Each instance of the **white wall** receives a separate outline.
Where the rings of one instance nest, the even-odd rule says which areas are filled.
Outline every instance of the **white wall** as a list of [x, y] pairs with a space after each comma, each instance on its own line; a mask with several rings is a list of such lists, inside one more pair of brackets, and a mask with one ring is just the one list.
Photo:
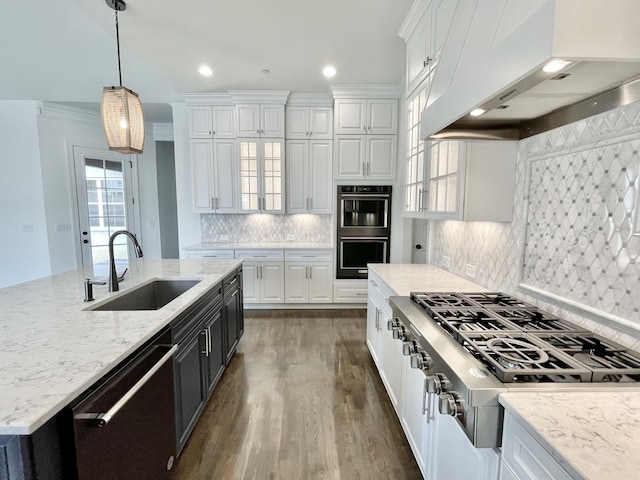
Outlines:
[[[0, 238], [0, 287], [6, 286], [49, 275], [51, 271], [47, 238], [45, 206], [45, 199], [43, 193], [43, 175], [40, 164], [40, 154], [38, 140], [38, 129], [36, 120], [37, 104], [32, 101], [0, 101], [0, 163], [2, 167], [2, 174], [0, 178], [0, 217], [2, 224], [2, 234]], [[33, 226], [33, 231], [25, 232], [23, 226]]]
[[147, 127], [145, 134], [145, 138], [144, 153], [137, 155], [139, 196], [140, 218], [140, 238], [145, 258], [157, 259], [161, 258], [161, 244], [159, 222], [159, 214], [156, 159], [156, 144], [153, 138], [152, 129]]

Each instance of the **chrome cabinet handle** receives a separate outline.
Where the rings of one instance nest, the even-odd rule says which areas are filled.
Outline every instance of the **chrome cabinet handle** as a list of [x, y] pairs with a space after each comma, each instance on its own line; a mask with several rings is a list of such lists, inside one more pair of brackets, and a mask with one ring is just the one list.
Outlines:
[[[423, 414], [424, 416], [427, 411], [427, 385], [428, 381], [426, 375], [425, 377], [423, 387], [423, 391], [422, 416]], [[427, 415], [427, 424], [430, 420], [429, 415]], [[429, 399], [430, 401], [430, 397], [429, 395]]]
[[139, 380], [105, 413], [83, 413], [74, 415], [74, 418], [80, 420], [95, 420], [98, 427], [105, 427], [113, 418], [118, 412], [149, 380], [167, 361], [171, 359], [178, 348], [178, 345], [172, 345], [169, 351], [164, 355], [160, 359], [156, 364], [147, 371], [143, 377]]
[[207, 329], [208, 335], [208, 352], [207, 357], [212, 351], [212, 336], [211, 327], [210, 325]]
[[309, 268], [309, 279], [312, 279], [312, 266], [307, 267]]

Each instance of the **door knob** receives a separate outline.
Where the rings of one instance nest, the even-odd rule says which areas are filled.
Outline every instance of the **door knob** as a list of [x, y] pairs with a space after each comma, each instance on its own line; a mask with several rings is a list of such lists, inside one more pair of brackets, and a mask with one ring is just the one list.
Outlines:
[[418, 251], [419, 250], [423, 248], [421, 244], [416, 244], [415, 247]]
[[86, 239], [84, 239], [83, 242], [84, 243], [86, 244], [90, 242]]

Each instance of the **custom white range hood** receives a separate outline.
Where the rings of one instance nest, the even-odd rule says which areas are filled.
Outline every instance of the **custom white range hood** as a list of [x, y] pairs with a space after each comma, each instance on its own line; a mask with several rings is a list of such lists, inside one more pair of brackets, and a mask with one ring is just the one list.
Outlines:
[[[450, 33], [435, 71], [428, 101], [421, 120], [422, 138], [454, 138], [521, 139], [640, 99], [640, 34], [640, 2], [632, 0], [532, 0], [525, 2], [514, 0], [483, 2], [479, 0], [459, 0]], [[551, 73], [543, 72], [542, 67], [555, 58], [570, 62], [563, 70]], [[468, 114], [476, 108], [487, 112], [475, 118]]]

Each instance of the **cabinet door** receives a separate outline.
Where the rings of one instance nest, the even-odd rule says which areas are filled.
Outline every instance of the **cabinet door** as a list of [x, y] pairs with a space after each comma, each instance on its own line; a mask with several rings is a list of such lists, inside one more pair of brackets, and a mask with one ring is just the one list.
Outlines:
[[243, 264], [243, 280], [244, 284], [243, 289], [243, 301], [247, 304], [260, 303], [260, 289], [261, 283], [259, 277], [259, 263], [245, 261]]
[[255, 212], [259, 211], [259, 199], [261, 202], [260, 175], [259, 163], [260, 159], [258, 149], [260, 144], [256, 141], [243, 141], [239, 142], [240, 159], [240, 211], [245, 212]]
[[336, 136], [335, 143], [335, 159], [336, 167], [334, 170], [336, 179], [349, 179], [362, 177], [364, 169], [365, 157], [365, 148], [366, 136], [361, 135], [357, 136]]
[[189, 138], [211, 138], [213, 133], [212, 120], [212, 106], [189, 106]]
[[181, 343], [179, 351], [174, 360], [176, 415], [176, 427], [178, 451], [181, 450], [196, 422], [198, 415], [204, 406], [206, 395], [202, 370], [201, 352], [205, 350], [205, 331], [199, 329]]
[[213, 182], [215, 186], [214, 207], [217, 212], [224, 213], [233, 213], [237, 212], [237, 197], [236, 193], [237, 179], [235, 166], [236, 162], [236, 144], [234, 140], [214, 140], [214, 161]]
[[397, 134], [398, 101], [394, 99], [375, 99], [373, 100], [367, 100], [367, 133], [372, 134]]
[[432, 27], [433, 33], [430, 46], [433, 59], [429, 66], [431, 70], [437, 65], [441, 56], [444, 45], [451, 29], [453, 19], [459, 0], [437, 0], [433, 2]]
[[332, 214], [332, 208], [333, 193], [332, 170], [333, 162], [332, 158], [333, 148], [331, 140], [311, 140], [309, 143], [309, 156], [308, 169], [305, 175], [305, 182], [308, 186], [309, 208], [310, 212], [318, 214]]
[[429, 66], [432, 61], [430, 57], [431, 50], [433, 8], [430, 4], [407, 42], [407, 90], [412, 91], [421, 81], [426, 76]]
[[308, 139], [310, 130], [309, 125], [309, 107], [286, 107], [286, 139]]
[[379, 315], [380, 313], [371, 294], [371, 289], [370, 287], [367, 302], [367, 320], [366, 335], [368, 348], [376, 365], [380, 366], [379, 351]]
[[206, 365], [205, 371], [207, 390], [207, 399], [211, 395], [225, 367], [224, 339], [223, 332], [222, 310], [220, 305], [217, 310], [211, 314], [205, 322], [205, 328], [207, 332], [209, 346], [205, 346], [205, 353], [204, 358]]
[[256, 104], [237, 104], [236, 108], [237, 137], [260, 137], [260, 105]]
[[333, 137], [333, 111], [331, 107], [311, 107], [309, 115], [309, 123], [310, 139], [315, 139], [319, 140], [322, 139], [331, 140]]
[[261, 265], [261, 284], [262, 294], [261, 299], [263, 303], [284, 303], [284, 266], [283, 262], [263, 262]]
[[298, 263], [290, 262], [285, 262], [285, 303], [308, 303], [309, 299], [308, 276], [309, 268], [307, 264], [303, 262]]
[[285, 134], [284, 109], [284, 105], [260, 105], [260, 124], [261, 134], [263, 137], [284, 138]]
[[332, 263], [327, 263], [319, 262], [317, 263], [309, 263], [308, 267], [309, 271], [308, 286], [308, 299], [309, 303], [331, 303], [332, 301], [333, 278], [332, 271]]
[[273, 139], [267, 139], [260, 142], [261, 148], [261, 169], [262, 173], [261, 184], [262, 210], [271, 213], [285, 213], [285, 197], [284, 193], [285, 189], [284, 152], [284, 141]]
[[335, 102], [335, 113], [334, 134], [362, 134], [367, 133], [365, 129], [366, 123], [365, 117], [366, 113], [365, 108], [367, 102], [363, 99], [337, 99]]
[[236, 138], [235, 126], [235, 106], [217, 106], [213, 108], [213, 138]]
[[224, 301], [224, 318], [226, 342], [225, 343], [225, 354], [223, 357], [224, 362], [228, 365], [235, 351], [239, 337], [238, 332], [238, 289], [234, 289], [233, 291], [226, 294]]
[[367, 137], [367, 177], [373, 179], [395, 179], [396, 154], [396, 136], [383, 136], [373, 135]]
[[190, 143], [190, 149], [192, 165], [193, 194], [194, 208], [194, 212], [211, 212], [213, 209], [213, 199], [215, 196], [211, 180], [213, 165], [213, 142], [210, 140], [192, 140]]
[[[410, 368], [410, 357], [404, 356], [402, 360], [404, 375], [404, 387], [402, 393], [401, 421], [417, 462], [423, 472], [428, 459], [424, 458], [423, 441], [426, 423], [426, 416], [424, 412], [426, 407], [426, 397], [425, 384], [426, 378], [422, 370]], [[441, 478], [467, 478], [451, 476]]]
[[[309, 142], [306, 140], [295, 140], [291, 141], [287, 141], [287, 151], [286, 155], [287, 159], [287, 192], [287, 213], [306, 213], [309, 207], [308, 202], [309, 195], [307, 186], [309, 182], [307, 167], [309, 159]], [[325, 177], [324, 180], [331, 188], [331, 179]]]

